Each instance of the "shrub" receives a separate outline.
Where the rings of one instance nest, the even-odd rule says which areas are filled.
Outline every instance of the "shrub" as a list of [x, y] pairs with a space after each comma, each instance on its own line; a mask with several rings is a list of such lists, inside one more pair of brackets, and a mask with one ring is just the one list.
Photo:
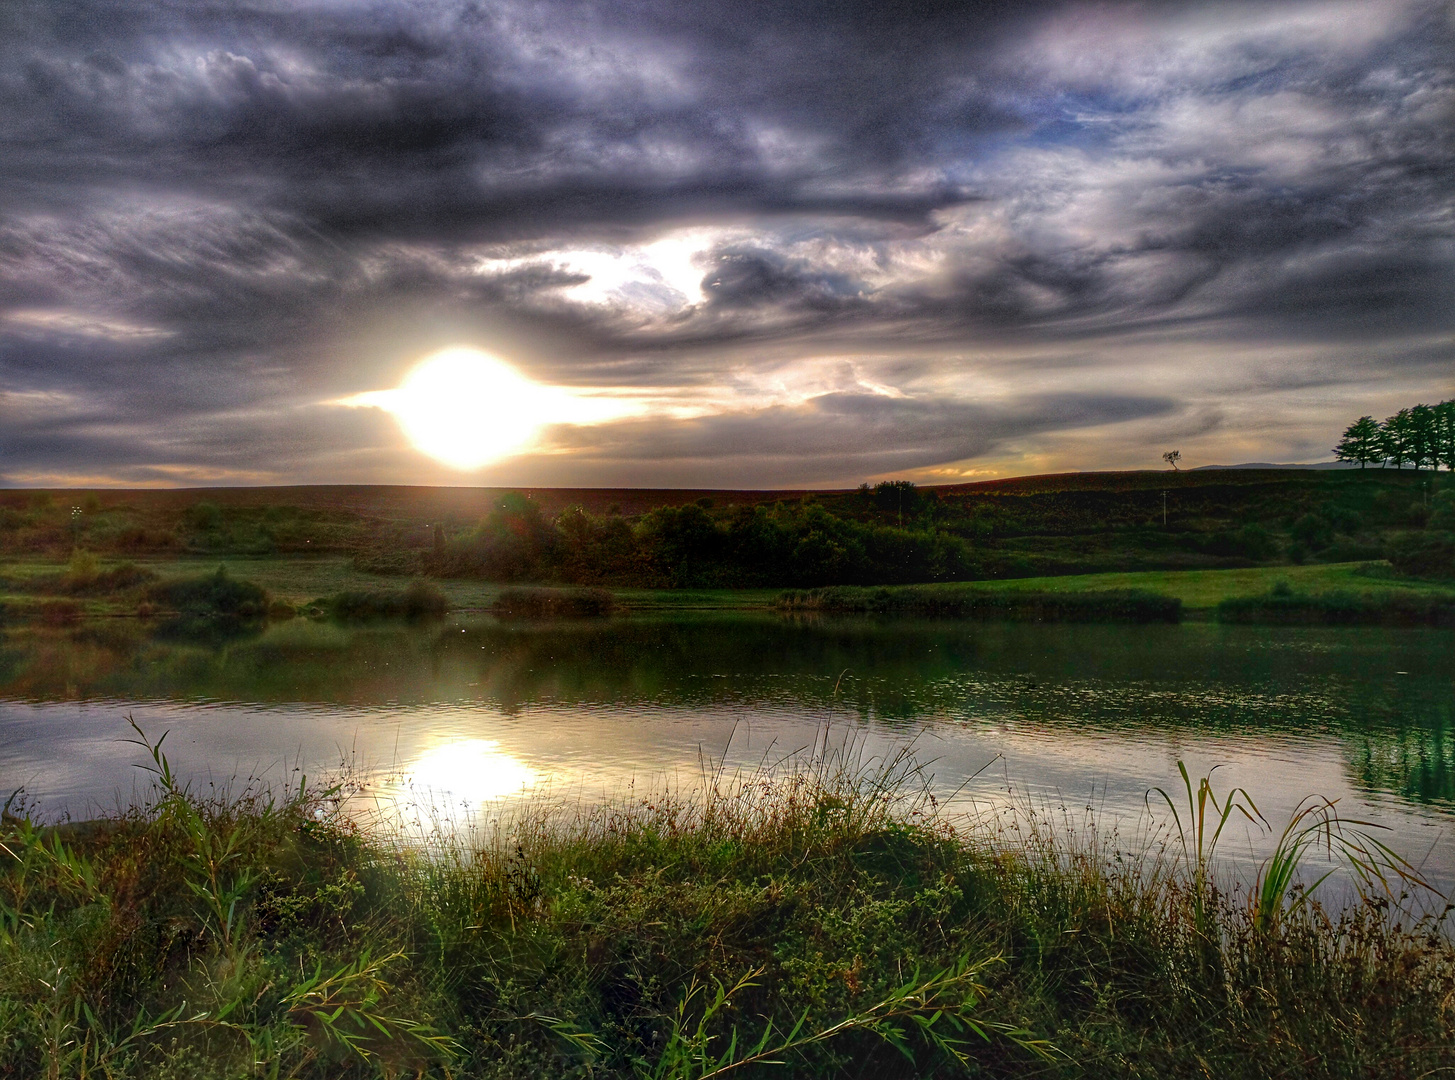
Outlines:
[[199, 502], [188, 508], [183, 518], [189, 526], [200, 531], [212, 531], [218, 529], [222, 523], [222, 511], [216, 504], [209, 502]]
[[153, 571], [128, 562], [101, 571], [97, 557], [78, 548], [73, 554], [66, 573], [61, 580], [63, 590], [72, 594], [103, 595], [122, 592], [157, 581], [158, 575]]
[[1437, 494], [1432, 502], [1430, 515], [1427, 524], [1430, 529], [1448, 532], [1455, 532], [1455, 488], [1447, 488]]
[[1301, 516], [1295, 520], [1291, 528], [1291, 536], [1311, 550], [1318, 550], [1328, 545], [1333, 539], [1333, 530], [1329, 522], [1319, 515], [1308, 513]]
[[1385, 556], [1398, 572], [1413, 576], [1431, 578], [1455, 578], [1455, 534], [1441, 532], [1425, 531], [1396, 534], [1386, 545]]
[[148, 588], [145, 598], [160, 610], [173, 614], [160, 628], [162, 633], [172, 636], [202, 638], [225, 638], [257, 628], [266, 616], [269, 605], [268, 593], [255, 583], [233, 579], [227, 573], [225, 567], [220, 566], [213, 574], [159, 581]]
[[448, 611], [448, 599], [442, 591], [427, 582], [416, 580], [402, 590], [386, 591], [346, 591], [318, 602], [318, 606], [336, 618], [348, 621], [363, 621], [382, 618], [396, 618], [419, 619], [442, 617]]

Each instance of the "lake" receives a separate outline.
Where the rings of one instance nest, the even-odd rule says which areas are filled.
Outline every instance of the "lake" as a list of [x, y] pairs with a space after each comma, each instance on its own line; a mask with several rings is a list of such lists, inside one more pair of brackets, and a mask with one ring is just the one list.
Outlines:
[[[1455, 879], [1455, 634], [1442, 630], [1258, 628], [1199, 623], [1155, 627], [1015, 624], [784, 617], [776, 614], [718, 612], [561, 623], [504, 624], [483, 616], [420, 626], [347, 626], [297, 619], [219, 646], [183, 645], [156, 640], [136, 619], [12, 632], [0, 657], [0, 787], [21, 788], [44, 815], [88, 816], [142, 796], [148, 782], [126, 716], [164, 744], [174, 766], [199, 785], [352, 772], [384, 807], [423, 823], [463, 821], [526, 793], [586, 801], [700, 783], [704, 768], [753, 769], [827, 742], [871, 762], [908, 744], [954, 812], [1030, 806], [1080, 822], [1088, 812], [1128, 846], [1146, 842], [1148, 791], [1176, 784], [1179, 759], [1196, 778], [1216, 766], [1217, 787], [1244, 786], [1277, 828], [1306, 794], [1338, 799], [1341, 812], [1388, 826], [1382, 837], [1448, 891]], [[1261, 858], [1269, 840], [1244, 827], [1224, 852], [1238, 862]]]

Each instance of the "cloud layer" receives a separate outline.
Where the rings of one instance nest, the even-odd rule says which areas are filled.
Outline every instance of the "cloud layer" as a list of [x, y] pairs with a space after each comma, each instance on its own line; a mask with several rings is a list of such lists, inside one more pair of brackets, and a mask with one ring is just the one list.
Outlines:
[[[159, 4], [20, 0], [0, 16], [0, 478], [12, 483], [498, 482], [583, 484], [832, 485], [892, 474], [932, 480], [1033, 469], [1155, 465], [1164, 446], [1181, 445], [1185, 460], [1321, 459], [1347, 417], [1455, 393], [1455, 22], [1448, 3], [1409, 1], [1172, 5], [587, 2]], [[458, 342], [493, 350], [545, 382], [632, 394], [653, 405], [646, 415], [590, 427], [553, 427], [534, 452], [462, 478], [411, 451], [387, 415], [324, 403], [394, 384], [422, 354]]]

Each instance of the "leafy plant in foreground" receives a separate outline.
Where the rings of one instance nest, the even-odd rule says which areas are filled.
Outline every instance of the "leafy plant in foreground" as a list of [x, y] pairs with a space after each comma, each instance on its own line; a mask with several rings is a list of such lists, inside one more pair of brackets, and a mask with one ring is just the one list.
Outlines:
[[[887, 1041], [913, 1065], [916, 1059], [906, 1024], [927, 1044], [964, 1069], [973, 1066], [966, 1049], [969, 1034], [987, 1042], [996, 1034], [1049, 1061], [1057, 1052], [1047, 1040], [1034, 1038], [1026, 1029], [974, 1017], [974, 1009], [988, 992], [978, 976], [986, 969], [1004, 962], [999, 956], [973, 964], [963, 957], [952, 967], [922, 978], [919, 972], [876, 1003], [824, 1028], [808, 1029], [809, 1012], [804, 1011], [790, 1029], [779, 1030], [770, 1019], [755, 1043], [740, 1045], [737, 1026], [726, 1035], [726, 1046], [715, 1048], [724, 1038], [713, 1033], [714, 1022], [741, 992], [756, 986], [765, 969], [753, 969], [729, 987], [716, 980], [710, 999], [702, 982], [692, 981], [673, 1012], [665, 1044], [656, 1060], [636, 1059], [633, 1069], [640, 1080], [713, 1080], [752, 1065], [786, 1065], [794, 1053], [854, 1031], [868, 1031]], [[599, 1038], [552, 1017], [534, 1017], [579, 1048], [593, 1054], [602, 1044]], [[700, 999], [703, 1009], [694, 1023], [690, 1017]]]
[[1331, 861], [1336, 855], [1354, 874], [1361, 897], [1368, 901], [1376, 887], [1387, 896], [1393, 896], [1393, 882], [1437, 892], [1415, 867], [1368, 831], [1385, 827], [1369, 821], [1341, 818], [1335, 800], [1312, 796], [1299, 804], [1283, 831], [1272, 855], [1263, 864], [1250, 897], [1254, 929], [1266, 933], [1275, 929], [1281, 919], [1309, 905], [1315, 889], [1337, 871], [1334, 865], [1306, 887], [1298, 882], [1298, 869], [1307, 855], [1321, 848]]

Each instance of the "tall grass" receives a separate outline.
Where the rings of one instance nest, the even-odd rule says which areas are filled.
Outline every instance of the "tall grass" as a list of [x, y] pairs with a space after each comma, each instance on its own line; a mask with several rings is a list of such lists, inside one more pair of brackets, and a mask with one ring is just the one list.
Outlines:
[[1310, 593], [1294, 591], [1286, 582], [1278, 582], [1267, 594], [1227, 598], [1218, 603], [1216, 616], [1219, 622], [1296, 625], [1455, 626], [1455, 600], [1447, 596], [1337, 591]]
[[[649, 1077], [1228, 1076], [1425, 1076], [1455, 1068], [1455, 951], [1438, 914], [1397, 918], [1380, 888], [1350, 907], [1328, 911], [1296, 879], [1302, 853], [1336, 835], [1358, 838], [1316, 811], [1294, 819], [1279, 862], [1245, 890], [1211, 872], [1217, 832], [1235, 801], [1257, 817], [1251, 796], [1220, 796], [1187, 778], [1189, 857], [1137, 858], [1094, 828], [1077, 838], [1023, 813], [998, 829], [953, 823], [940, 814], [927, 779], [906, 753], [878, 763], [823, 750], [739, 777], [709, 771], [701, 787], [606, 805], [529, 804], [482, 837], [459, 832], [419, 844], [378, 822], [359, 824], [360, 784], [221, 794], [191, 790], [173, 774], [162, 743], [137, 734], [155, 786], [144, 803], [102, 821], [46, 826], [7, 803], [0, 841], [0, 1077]], [[1418, 888], [1400, 875], [1384, 862], [1385, 881]]]

